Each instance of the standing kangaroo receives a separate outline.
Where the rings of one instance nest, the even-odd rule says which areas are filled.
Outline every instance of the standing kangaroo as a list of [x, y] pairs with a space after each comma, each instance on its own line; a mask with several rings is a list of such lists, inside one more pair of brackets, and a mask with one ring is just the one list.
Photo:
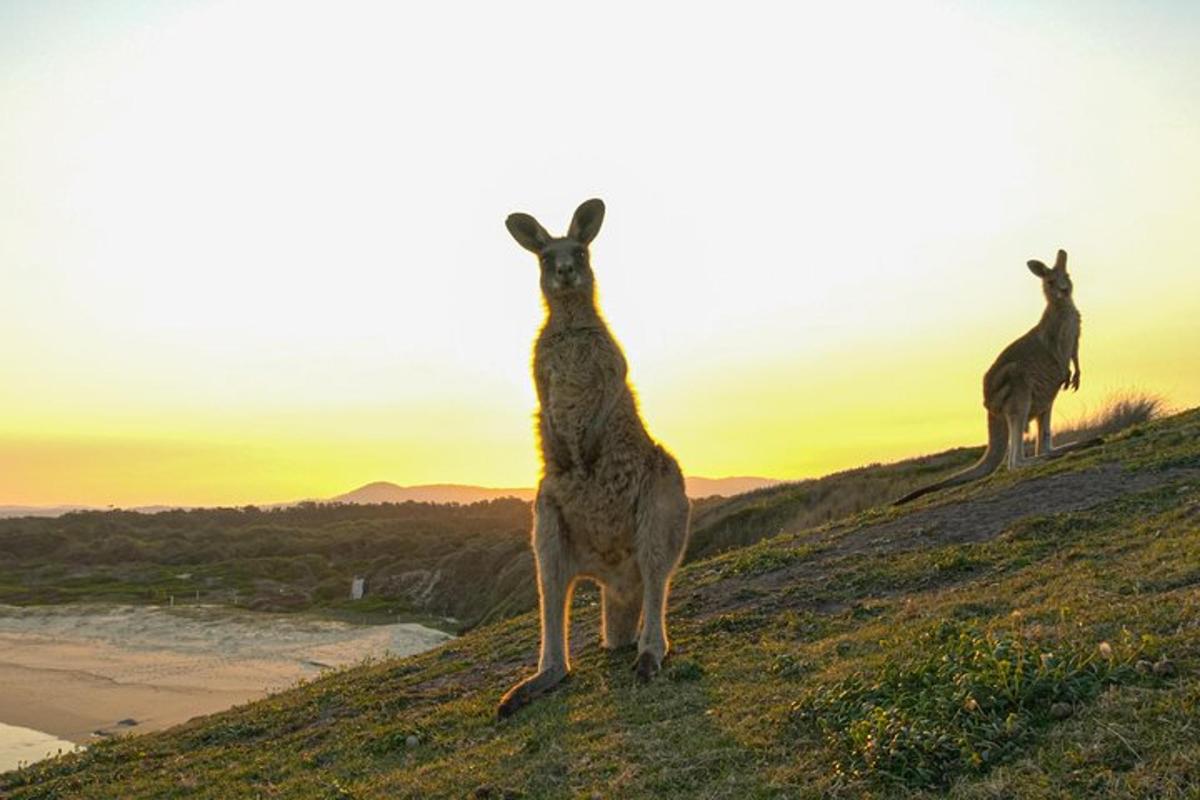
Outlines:
[[539, 404], [537, 423], [544, 470], [535, 501], [532, 538], [540, 596], [541, 646], [538, 672], [512, 687], [499, 703], [498, 716], [506, 717], [562, 681], [569, 672], [568, 608], [576, 580], [587, 577], [602, 586], [602, 646], [615, 649], [638, 642], [637, 677], [649, 681], [659, 670], [668, 648], [665, 619], [669, 582], [686, 546], [690, 510], [679, 465], [645, 430], [626, 379], [627, 362], [597, 309], [588, 246], [598, 233], [606, 210], [601, 199], [591, 199], [578, 206], [565, 238], [552, 238], [531, 215], [516, 213], [507, 218], [506, 227], [520, 246], [538, 255], [547, 317], [534, 346], [533, 373]]
[[[1030, 271], [1042, 280], [1046, 308], [1038, 324], [1003, 350], [985, 375], [983, 381], [984, 406], [987, 410], [988, 442], [984, 454], [975, 465], [932, 485], [918, 489], [899, 499], [896, 504], [903, 504], [929, 493], [974, 481], [993, 472], [1007, 456], [1009, 469], [1016, 469], [1024, 460], [1023, 436], [1031, 419], [1038, 420], [1037, 456], [1048, 456], [1051, 451], [1051, 409], [1060, 389], [1078, 390], [1080, 382], [1079, 341], [1081, 318], [1072, 298], [1073, 285], [1066, 266], [1067, 252], [1059, 249], [1053, 269], [1036, 259], [1026, 262]], [[1055, 451], [1059, 453], [1096, 442], [1087, 442]]]

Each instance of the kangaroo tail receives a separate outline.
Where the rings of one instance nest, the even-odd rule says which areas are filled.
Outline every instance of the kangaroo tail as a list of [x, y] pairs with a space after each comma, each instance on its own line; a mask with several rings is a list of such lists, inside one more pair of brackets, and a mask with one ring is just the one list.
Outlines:
[[992, 473], [1002, 462], [1006, 454], [1008, 439], [1007, 423], [1004, 416], [988, 411], [988, 441], [986, 449], [980, 460], [970, 467], [936, 483], [915, 490], [895, 501], [894, 505], [902, 505], [930, 493], [975, 481]]

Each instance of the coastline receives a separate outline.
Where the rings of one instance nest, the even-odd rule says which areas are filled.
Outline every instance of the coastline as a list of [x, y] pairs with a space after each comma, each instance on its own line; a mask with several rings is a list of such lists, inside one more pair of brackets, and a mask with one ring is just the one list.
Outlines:
[[0, 606], [0, 722], [85, 746], [101, 737], [159, 730], [262, 697], [318, 675], [324, 669], [344, 667], [368, 658], [419, 653], [454, 637], [413, 623], [370, 626], [201, 606], [174, 608], [115, 606], [67, 606], [20, 608]]
[[31, 763], [63, 753], [70, 752], [80, 747], [74, 743], [60, 739], [44, 732], [18, 726], [7, 725], [0, 721], [0, 773], [17, 768], [21, 765]]

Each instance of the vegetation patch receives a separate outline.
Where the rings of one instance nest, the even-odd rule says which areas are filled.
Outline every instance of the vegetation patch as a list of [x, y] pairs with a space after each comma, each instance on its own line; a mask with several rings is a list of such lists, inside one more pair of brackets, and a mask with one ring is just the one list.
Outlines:
[[832, 766], [840, 775], [914, 787], [942, 788], [962, 773], [979, 773], [1009, 759], [1053, 721], [1070, 717], [1077, 705], [1094, 699], [1105, 686], [1138, 680], [1136, 664], [1142, 653], [1128, 641], [1118, 646], [1094, 643], [1032, 641], [1016, 633], [987, 631], [946, 622], [919, 638], [914, 655], [886, 664], [874, 675], [853, 675], [831, 685], [819, 686], [792, 706], [792, 719], [798, 732], [823, 738], [840, 755]]
[[812, 556], [817, 548], [806, 546], [785, 547], [764, 542], [738, 550], [727, 560], [723, 574], [729, 576], [751, 576], [779, 570], [793, 563]]

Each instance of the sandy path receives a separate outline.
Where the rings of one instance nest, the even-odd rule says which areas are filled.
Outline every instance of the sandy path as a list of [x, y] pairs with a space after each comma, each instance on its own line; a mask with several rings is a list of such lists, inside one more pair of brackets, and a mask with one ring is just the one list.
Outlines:
[[0, 722], [42, 731], [79, 744], [94, 740], [97, 733], [156, 730], [265, 696], [329, 667], [339, 667], [388, 653], [406, 655], [426, 650], [450, 637], [420, 625], [402, 624], [366, 627], [280, 615], [257, 614], [212, 607], [191, 607], [171, 610], [145, 607], [43, 607], [22, 609], [0, 606]]

